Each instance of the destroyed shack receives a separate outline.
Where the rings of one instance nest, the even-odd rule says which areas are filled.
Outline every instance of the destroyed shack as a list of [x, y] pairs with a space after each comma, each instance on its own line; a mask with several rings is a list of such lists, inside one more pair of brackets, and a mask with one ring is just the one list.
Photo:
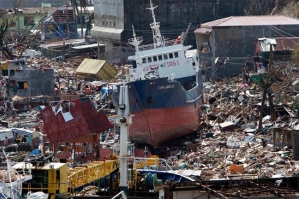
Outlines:
[[268, 66], [269, 62], [270, 49], [272, 45], [273, 55], [273, 63], [274, 65], [278, 65], [282, 63], [282, 62], [289, 61], [291, 58], [292, 53], [295, 48], [297, 42], [298, 44], [299, 40], [299, 37], [275, 37], [271, 38], [258, 38], [256, 43], [254, 60], [257, 65], [257, 68], [264, 68]]
[[40, 22], [43, 28], [41, 34], [42, 40], [55, 40], [59, 39], [61, 40], [64, 38], [77, 38], [77, 32], [75, 20], [75, 16], [74, 9], [71, 7], [61, 7], [46, 16], [40, 20]]
[[18, 83], [19, 87], [17, 91], [16, 95], [23, 97], [38, 96], [42, 95], [49, 96], [53, 96], [54, 94], [54, 69], [36, 69], [32, 70], [24, 69], [26, 70], [22, 70], [16, 71], [14, 75], [10, 77], [11, 80], [15, 80]]
[[24, 97], [28, 98], [28, 97], [44, 95], [47, 96], [54, 96], [54, 69], [47, 68], [43, 69], [37, 69], [27, 68], [24, 60], [20, 59], [21, 60], [9, 60], [0, 63], [1, 69], [2, 81], [2, 85], [1, 89], [3, 96], [10, 97], [15, 95], [20, 97]]
[[67, 142], [96, 142], [96, 135], [112, 127], [108, 119], [104, 112], [97, 112], [92, 101], [88, 98], [82, 98], [74, 101], [56, 102], [51, 102], [51, 105], [46, 107], [41, 111], [41, 115], [44, 123], [44, 131], [49, 139], [50, 143]]

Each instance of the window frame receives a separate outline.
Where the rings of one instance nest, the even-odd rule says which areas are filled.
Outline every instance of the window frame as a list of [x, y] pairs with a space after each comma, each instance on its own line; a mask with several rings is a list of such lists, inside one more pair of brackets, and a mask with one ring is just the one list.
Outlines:
[[168, 60], [168, 54], [163, 54], [163, 58], [164, 60]]
[[25, 16], [24, 19], [23, 24], [24, 22], [24, 26], [31, 26], [35, 25], [34, 17], [32, 16]]

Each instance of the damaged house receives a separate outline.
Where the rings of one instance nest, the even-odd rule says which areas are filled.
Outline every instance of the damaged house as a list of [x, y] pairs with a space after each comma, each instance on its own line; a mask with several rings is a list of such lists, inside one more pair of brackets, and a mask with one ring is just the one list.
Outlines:
[[228, 59], [225, 64], [221, 67], [217, 73], [218, 77], [229, 77], [238, 74], [244, 67], [244, 63], [252, 61], [255, 51], [254, 51], [257, 38], [274, 37], [278, 35], [284, 36], [285, 34], [298, 35], [299, 25], [299, 20], [284, 16], [232, 16], [225, 18], [201, 24], [199, 28], [195, 30], [197, 47], [199, 54], [201, 64], [206, 70], [206, 77], [209, 78], [219, 65], [223, 58], [231, 47], [233, 46], [228, 56]]
[[76, 38], [77, 38], [77, 31], [75, 17], [74, 9], [71, 7], [62, 7], [58, 9], [57, 9], [40, 20], [40, 21], [42, 28], [41, 35], [42, 33], [41, 39], [44, 40], [51, 40], [49, 41], [57, 40], [61, 40], [65, 38], [71, 39]]
[[36, 68], [26, 66], [24, 60], [8, 60], [0, 63], [1, 68], [2, 80], [1, 92], [2, 96], [10, 97], [14, 96], [23, 97], [27, 98], [28, 97], [45, 95], [44, 96], [54, 96], [54, 69], [40, 67]]

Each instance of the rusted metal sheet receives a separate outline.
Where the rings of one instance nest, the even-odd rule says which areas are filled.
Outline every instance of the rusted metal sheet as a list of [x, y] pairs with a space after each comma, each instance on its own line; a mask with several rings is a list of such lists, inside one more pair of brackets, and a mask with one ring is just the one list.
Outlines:
[[[295, 49], [295, 45], [299, 42], [299, 37], [275, 37], [273, 38], [258, 38], [258, 40], [256, 46], [256, 52], [260, 52], [258, 53], [265, 52], [269, 52], [270, 50], [270, 45], [272, 45], [273, 51], [283, 51], [287, 52], [288, 51], [292, 51]], [[286, 53], [285, 55], [287, 55]]]
[[66, 123], [61, 111], [55, 114], [50, 105], [41, 111], [41, 115], [44, 123], [44, 132], [46, 132], [48, 138], [51, 143], [63, 142], [82, 141], [82, 142], [87, 140], [83, 139], [77, 139], [83, 136], [93, 133], [99, 133], [108, 129], [112, 126], [111, 125], [105, 113], [103, 112], [97, 112], [89, 98], [86, 98], [73, 101], [70, 107], [70, 112], [73, 117], [74, 118]]
[[274, 39], [276, 39], [277, 46], [276, 44], [275, 50], [278, 51], [291, 51], [295, 49], [295, 47], [299, 41], [299, 37], [279, 37]]

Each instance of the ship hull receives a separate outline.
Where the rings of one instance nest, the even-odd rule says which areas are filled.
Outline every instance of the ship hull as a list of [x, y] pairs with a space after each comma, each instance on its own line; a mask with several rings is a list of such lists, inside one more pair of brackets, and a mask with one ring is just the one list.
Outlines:
[[[128, 87], [129, 97], [130, 112], [133, 116], [132, 120], [133, 122], [129, 129], [129, 136], [131, 140], [137, 143], [149, 144], [155, 147], [166, 141], [186, 135], [196, 131], [199, 125], [202, 100], [202, 87], [201, 74], [176, 80], [170, 82], [168, 78], [162, 78], [151, 80], [143, 80], [126, 83]], [[115, 106], [118, 107], [118, 92], [112, 94], [112, 99]], [[199, 84], [190, 89], [186, 89], [190, 83], [196, 81], [197, 77]]]
[[[191, 133], [197, 130], [200, 120], [199, 121], [200, 109], [196, 108], [193, 104], [182, 107], [168, 108], [146, 109], [141, 112], [135, 113], [133, 117], [133, 123], [130, 127], [130, 131], [129, 135], [135, 142], [149, 144], [156, 147], [162, 143], [166, 141], [174, 139]], [[199, 107], [200, 103], [199, 101], [196, 107]]]

